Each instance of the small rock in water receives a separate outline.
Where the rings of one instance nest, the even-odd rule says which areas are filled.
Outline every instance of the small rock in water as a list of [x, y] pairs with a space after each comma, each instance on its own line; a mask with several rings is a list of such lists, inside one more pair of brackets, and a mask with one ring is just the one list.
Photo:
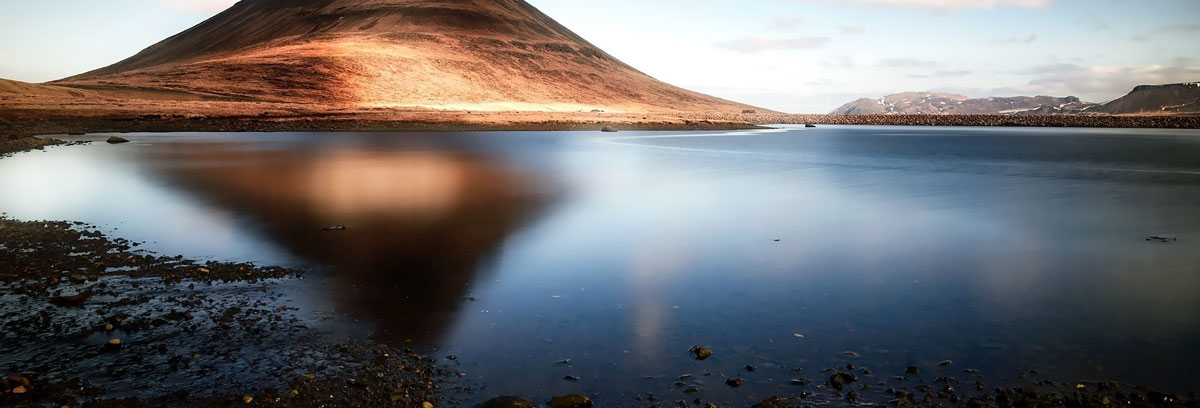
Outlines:
[[332, 226], [328, 226], [323, 228], [323, 231], [344, 231], [348, 228], [342, 225], [334, 225]]
[[601, 129], [601, 132], [609, 133], [613, 133], [618, 132], [618, 130], [614, 128], [607, 126], [606, 126]]
[[859, 354], [855, 352], [849, 351], [847, 351], [843, 353], [843, 356], [851, 358], [855, 358], [859, 357]]
[[954, 363], [950, 360], [944, 360], [937, 365], [940, 367], [948, 367], [952, 365]]
[[430, 402], [427, 401], [422, 403], [422, 408], [434, 408], [434, 405]]
[[118, 136], [110, 136], [106, 141], [106, 143], [111, 144], [118, 144], [127, 143], [130, 141], [126, 139]]
[[568, 375], [564, 376], [564, 379], [570, 381], [579, 381], [581, 378], [579, 376], [571, 375]]
[[712, 356], [711, 350], [707, 348], [698, 346], [692, 346], [689, 350], [689, 352], [695, 355], [698, 360], [704, 360]]
[[1151, 236], [1146, 238], [1146, 241], [1156, 241], [1165, 243], [1170, 242], [1178, 242], [1178, 237], [1158, 236]]
[[745, 368], [745, 370], [749, 372], [753, 372], [757, 370], [756, 369], [757, 367], [753, 365], [747, 365]]
[[792, 335], [796, 338], [801, 339], [805, 338], [805, 335], [800, 333], [795, 333]]
[[593, 405], [592, 401], [586, 395], [575, 395], [561, 396], [552, 398], [548, 403], [551, 408], [591, 408]]
[[855, 375], [847, 373], [838, 373], [831, 376], [827, 382], [830, 386], [836, 390], [841, 391], [845, 385], [857, 381], [857, 377]]
[[727, 385], [734, 388], [739, 387], [744, 384], [744, 380], [740, 378], [730, 378], [725, 381], [726, 385]]
[[68, 296], [59, 296], [51, 298], [50, 302], [55, 305], [61, 307], [77, 307], [82, 306], [91, 295], [89, 292], [76, 295]]
[[26, 387], [22, 386], [18, 386], [11, 390], [13, 394], [23, 394], [27, 392], [27, 391]]
[[791, 379], [790, 382], [794, 385], [807, 385], [811, 382], [810, 381], [806, 379]]
[[563, 359], [558, 361], [554, 364], [570, 364], [571, 360], [569, 359]]
[[773, 396], [759, 403], [752, 406], [752, 408], [780, 408], [789, 407], [790, 405], [785, 403], [781, 398], [777, 396]]
[[915, 375], [919, 374], [919, 369], [914, 366], [910, 366], [906, 369], [905, 373], [908, 374]]
[[253, 402], [254, 398], [251, 396], [244, 396], [243, 399], [244, 403], [249, 404]]
[[490, 400], [481, 404], [476, 405], [474, 408], [537, 408], [538, 405], [530, 401], [518, 397], [510, 396], [501, 396]]

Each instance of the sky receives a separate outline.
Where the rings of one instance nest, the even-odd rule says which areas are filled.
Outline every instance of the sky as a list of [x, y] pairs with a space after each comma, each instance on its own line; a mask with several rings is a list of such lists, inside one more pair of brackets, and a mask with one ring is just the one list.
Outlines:
[[[527, 0], [536, 7], [616, 57], [654, 77], [674, 85], [770, 109], [802, 113], [824, 113], [855, 99], [908, 91], [952, 92], [974, 97], [1029, 95], [1077, 96], [1088, 102], [1105, 102], [1124, 95], [1136, 85], [1200, 81], [1200, 0], [604, 0]], [[62, 78], [111, 64], [206, 19], [233, 4], [236, 0], [0, 0], [0, 77], [37, 83]]]

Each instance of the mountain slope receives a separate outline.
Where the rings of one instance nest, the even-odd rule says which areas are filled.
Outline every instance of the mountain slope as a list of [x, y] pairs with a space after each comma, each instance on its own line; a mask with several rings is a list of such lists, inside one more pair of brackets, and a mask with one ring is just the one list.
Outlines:
[[1179, 84], [1153, 85], [1144, 85], [1136, 87], [1127, 95], [1097, 107], [1094, 111], [1113, 114], [1166, 113], [1193, 113], [1200, 112], [1200, 83], [1183, 83]]
[[907, 92], [887, 96], [877, 99], [864, 98], [849, 103], [834, 110], [831, 114], [840, 115], [867, 114], [1061, 114], [1088, 108], [1094, 104], [1083, 102], [1074, 97], [1027, 96], [982, 98], [972, 99], [962, 95], [942, 93], [929, 93]]
[[185, 93], [216, 100], [328, 104], [355, 107], [415, 107], [458, 110], [585, 111], [600, 109], [618, 112], [737, 112], [751, 107], [671, 86], [641, 73], [587, 42], [522, 0], [243, 0], [229, 9], [192, 28], [152, 46], [130, 58], [107, 67], [59, 81], [53, 84], [94, 89], [136, 88]]

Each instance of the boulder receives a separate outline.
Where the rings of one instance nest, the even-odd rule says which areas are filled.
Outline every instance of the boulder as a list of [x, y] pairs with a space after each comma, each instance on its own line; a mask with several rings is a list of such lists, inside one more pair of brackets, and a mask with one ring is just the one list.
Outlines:
[[126, 139], [118, 136], [112, 136], [105, 141], [109, 144], [120, 144], [127, 143], [130, 141]]

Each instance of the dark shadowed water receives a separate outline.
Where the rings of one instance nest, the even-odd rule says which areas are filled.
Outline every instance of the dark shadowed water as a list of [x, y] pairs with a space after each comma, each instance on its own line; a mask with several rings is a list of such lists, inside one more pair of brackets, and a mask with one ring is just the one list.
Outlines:
[[[695, 398], [672, 385], [680, 375], [693, 373], [705, 399], [742, 403], [795, 392], [792, 377], [823, 381], [822, 368], [853, 363], [887, 379], [917, 365], [928, 375], [962, 375], [964, 368], [978, 369], [992, 384], [1024, 384], [1030, 368], [1053, 380], [1111, 379], [1189, 392], [1200, 378], [1200, 131], [829, 126], [740, 132], [323, 133], [126, 135], [133, 144], [62, 147], [0, 160], [0, 210], [17, 219], [64, 219], [94, 223], [159, 253], [273, 264], [332, 266], [309, 277], [312, 314], [338, 314], [365, 323], [377, 338], [458, 357], [444, 364], [467, 374], [460, 382], [478, 390], [465, 403], [513, 393], [541, 401], [565, 393], [593, 393], [602, 407], [625, 404], [649, 391], [668, 401]], [[687, 355], [691, 345], [709, 346], [715, 357], [697, 362]], [[737, 390], [721, 384], [725, 376], [747, 379]], [[1146, 241], [1148, 236], [1170, 236], [1179, 241]], [[346, 232], [321, 231], [329, 225], [345, 225]]]

